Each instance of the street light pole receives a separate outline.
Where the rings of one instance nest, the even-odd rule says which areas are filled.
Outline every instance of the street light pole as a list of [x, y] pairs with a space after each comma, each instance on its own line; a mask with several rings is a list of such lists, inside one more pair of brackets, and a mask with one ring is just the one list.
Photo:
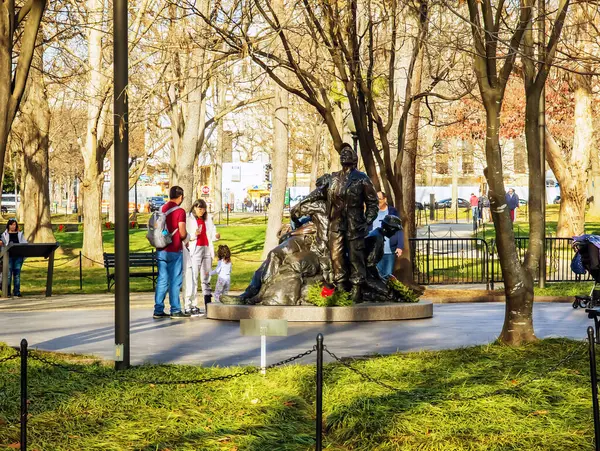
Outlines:
[[115, 210], [115, 369], [120, 370], [128, 368], [130, 364], [130, 343], [129, 254], [128, 183], [129, 160], [128, 135], [128, 0], [114, 0], [113, 8], [114, 84], [114, 114]]
[[75, 175], [73, 188], [74, 194], [74, 206], [73, 213], [78, 213], [78, 201], [77, 197], [78, 185], [78, 179]]
[[[136, 180], [134, 186], [134, 193], [135, 201], [134, 212], [137, 216], [138, 212], [139, 214], [138, 203], [137, 184], [139, 176], [138, 178], [136, 175]], [[134, 157], [134, 166], [137, 162], [137, 157]], [[137, 218], [136, 216], [136, 220], [137, 222]]]

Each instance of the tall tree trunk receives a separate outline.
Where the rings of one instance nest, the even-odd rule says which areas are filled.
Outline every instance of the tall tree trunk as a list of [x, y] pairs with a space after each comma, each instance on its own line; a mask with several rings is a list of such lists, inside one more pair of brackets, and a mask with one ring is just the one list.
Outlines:
[[[459, 168], [458, 170], [459, 162], [459, 151], [455, 141], [451, 141], [449, 144], [452, 148], [452, 153], [451, 151], [452, 159], [452, 208], [455, 212], [459, 210], [457, 208], [458, 196], [458, 186]], [[464, 141], [461, 140], [461, 149], [464, 149]]]
[[418, 289], [413, 279], [410, 239], [416, 236], [415, 202], [416, 192], [416, 160], [418, 149], [418, 137], [421, 99], [419, 98], [413, 101], [413, 94], [421, 92], [424, 53], [421, 49], [428, 29], [428, 1], [423, 1], [420, 6], [418, 22], [419, 36], [414, 43], [412, 49], [411, 63], [408, 70], [404, 94], [404, 104], [397, 129], [398, 142], [396, 159], [392, 160], [389, 151], [386, 156], [386, 169], [394, 194], [395, 204], [400, 213], [404, 230], [404, 251], [401, 257], [396, 259], [394, 274], [400, 281], [414, 289]]
[[492, 218], [495, 226], [498, 251], [504, 282], [506, 299], [505, 318], [499, 340], [514, 345], [535, 340], [532, 317], [533, 299], [533, 279], [529, 273], [523, 269], [518, 257], [512, 223], [506, 203], [499, 138], [500, 116], [501, 105], [494, 96], [486, 102], [487, 127], [486, 134], [486, 160], [488, 165], [484, 172], [488, 181]]
[[267, 256], [268, 252], [278, 244], [278, 240], [277, 235], [282, 225], [282, 212], [284, 208], [285, 196], [287, 183], [288, 161], [289, 142], [288, 125], [288, 112], [289, 94], [285, 89], [279, 86], [275, 86], [274, 110], [273, 119], [274, 142], [272, 154], [272, 177], [271, 200], [268, 211], [268, 216], [267, 229], [262, 257], [264, 260]]
[[26, 239], [30, 242], [47, 243], [55, 241], [51, 225], [49, 181], [49, 142], [50, 112], [43, 75], [36, 67], [43, 67], [43, 48], [40, 41], [34, 55], [35, 67], [31, 70], [27, 96], [27, 100], [23, 106], [21, 119], [23, 123], [26, 136], [24, 143], [24, 190], [21, 202], [26, 206], [23, 210], [23, 219]]
[[185, 122], [185, 130], [183, 133], [181, 152], [176, 158], [173, 176], [173, 184], [181, 186], [185, 194], [182, 206], [184, 209], [189, 210], [193, 201], [194, 186], [193, 168], [199, 154], [199, 150], [203, 144], [206, 119], [206, 103], [205, 92], [201, 86], [202, 80], [198, 68], [191, 70], [190, 86], [191, 90], [187, 96], [187, 116]]
[[[340, 170], [341, 166], [339, 160], [339, 151], [340, 149], [336, 143], [335, 138], [331, 134], [332, 144], [329, 155], [330, 163], [328, 172], [336, 172]], [[343, 116], [343, 112], [340, 104], [336, 102], [333, 107], [333, 116], [335, 120], [335, 130], [343, 130], [344, 126]], [[341, 147], [342, 140], [340, 137], [339, 142]]]
[[540, 118], [540, 102], [543, 84], [534, 84], [526, 89], [525, 133], [527, 150], [529, 177], [529, 197], [528, 201], [529, 217], [529, 225], [530, 229], [528, 250], [524, 262], [524, 267], [531, 275], [532, 279], [538, 274], [545, 238], [544, 222], [542, 212], [544, 199], [542, 195], [545, 178], [545, 170], [542, 170], [541, 151]]
[[[22, 5], [20, 10], [15, 11], [15, 1], [0, 1], [0, 173], [3, 173], [8, 139], [12, 125], [22, 99], [29, 73], [42, 16], [46, 6], [46, 0], [37, 0], [28, 2], [26, 6]], [[20, 26], [16, 26], [16, 18], [25, 10], [29, 11], [21, 18], [23, 22]]]
[[546, 134], [547, 150], [547, 160], [559, 183], [561, 196], [557, 233], [558, 237], [572, 237], [584, 233], [586, 198], [586, 190], [588, 183], [588, 171], [592, 157], [592, 153], [594, 129], [592, 109], [592, 91], [589, 77], [577, 75], [575, 81], [574, 135], [572, 152], [566, 161], [561, 149], [548, 133]]
[[[411, 115], [407, 124], [406, 143], [404, 149], [404, 154], [401, 167], [404, 210], [403, 227], [408, 238], [412, 238], [416, 237], [415, 201], [416, 195], [416, 162], [418, 150], [419, 127], [421, 99], [417, 99], [413, 104], [411, 108]], [[423, 56], [421, 55], [420, 59], [420, 64], [416, 65], [414, 82], [415, 92], [421, 92], [422, 66]]]
[[591, 152], [590, 159], [591, 157], [591, 171], [588, 184], [588, 195], [592, 198], [588, 212], [588, 216], [592, 218], [600, 218], [600, 152]]
[[315, 122], [314, 124], [312, 146], [310, 181], [310, 191], [314, 190], [316, 187], [316, 181], [318, 177], [319, 159], [320, 157], [323, 138], [323, 127], [319, 118], [315, 117]]
[[102, 195], [104, 159], [108, 149], [102, 145], [106, 128], [106, 121], [108, 113], [107, 96], [107, 82], [102, 70], [104, 66], [102, 40], [103, 32], [99, 24], [103, 23], [104, 15], [104, 3], [100, 0], [88, 0], [87, 5], [89, 23], [98, 25], [90, 27], [88, 34], [88, 61], [90, 68], [87, 85], [88, 102], [87, 128], [85, 146], [81, 149], [84, 162], [84, 171], [81, 190], [83, 196], [84, 216], [84, 229], [82, 253], [87, 257], [83, 262], [84, 266], [92, 266], [94, 261], [101, 264], [103, 255], [101, 220], [101, 201]]
[[[217, 140], [216, 153], [213, 166], [215, 174], [215, 188], [214, 192], [215, 206], [215, 212], [222, 212], [224, 203], [223, 194], [223, 162], [225, 139], [225, 134], [223, 120], [220, 120], [217, 125]], [[224, 101], [225, 93], [221, 82], [219, 85], [220, 90], [219, 99], [220, 103], [224, 106]]]

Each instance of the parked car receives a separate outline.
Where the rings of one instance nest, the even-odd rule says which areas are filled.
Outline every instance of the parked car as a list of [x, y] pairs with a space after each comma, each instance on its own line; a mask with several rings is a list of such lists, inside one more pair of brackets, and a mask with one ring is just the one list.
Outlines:
[[[452, 208], [452, 200], [451, 198], [447, 198], [436, 202], [436, 209], [448, 208]], [[461, 208], [470, 208], [470, 202], [467, 200], [462, 198], [458, 198], [458, 207]]]
[[165, 197], [159, 196], [148, 197], [149, 208], [150, 212], [158, 211], [166, 202], [164, 198]]
[[521, 199], [520, 197], [519, 202], [519, 206], [524, 206], [528, 204], [528, 201], [524, 199]]
[[423, 203], [419, 202], [415, 202], [415, 210], [424, 210], [425, 207], [424, 207]]

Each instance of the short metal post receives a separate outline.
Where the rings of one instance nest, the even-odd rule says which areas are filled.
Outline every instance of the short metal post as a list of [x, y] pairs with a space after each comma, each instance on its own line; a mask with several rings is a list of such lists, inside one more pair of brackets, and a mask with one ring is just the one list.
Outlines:
[[316, 379], [316, 451], [322, 451], [322, 400], [323, 378], [323, 334], [317, 334], [317, 356]]
[[433, 221], [434, 219], [435, 199], [435, 197], [434, 193], [430, 193], [430, 208], [429, 217], [430, 221]]
[[590, 370], [592, 389], [592, 398], [594, 422], [595, 448], [596, 451], [600, 451], [600, 413], [598, 401], [598, 389], [597, 380], [596, 361], [594, 335], [594, 329], [590, 326], [587, 330], [589, 349], [589, 354]]
[[229, 203], [227, 206], [227, 226], [229, 226]]
[[80, 250], [79, 255], [79, 270], [80, 286], [80, 290], [84, 289], [83, 288], [83, 284], [82, 267], [82, 253]]
[[266, 373], [266, 338], [267, 328], [265, 327], [261, 327], [261, 374], [265, 375]]
[[20, 427], [20, 442], [22, 451], [27, 451], [27, 419], [28, 415], [27, 392], [27, 385], [28, 343], [26, 339], [22, 339], [20, 345], [21, 371], [20, 370], [21, 378], [21, 404]]
[[457, 199], [454, 204], [455, 206], [455, 223], [458, 224], [459, 213], [458, 212], [458, 199]]

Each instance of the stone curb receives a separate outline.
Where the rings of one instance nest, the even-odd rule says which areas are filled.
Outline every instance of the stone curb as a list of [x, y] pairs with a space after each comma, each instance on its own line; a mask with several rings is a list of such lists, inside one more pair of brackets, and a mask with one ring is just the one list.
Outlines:
[[[505, 302], [507, 298], [502, 294], [497, 295], [495, 294], [483, 294], [479, 295], [458, 297], [455, 295], [444, 296], [442, 291], [441, 295], [431, 296], [424, 295], [419, 299], [430, 301], [435, 304], [460, 303], [476, 303], [499, 302]], [[568, 303], [572, 303], [574, 299], [574, 296], [534, 296], [534, 302]]]

